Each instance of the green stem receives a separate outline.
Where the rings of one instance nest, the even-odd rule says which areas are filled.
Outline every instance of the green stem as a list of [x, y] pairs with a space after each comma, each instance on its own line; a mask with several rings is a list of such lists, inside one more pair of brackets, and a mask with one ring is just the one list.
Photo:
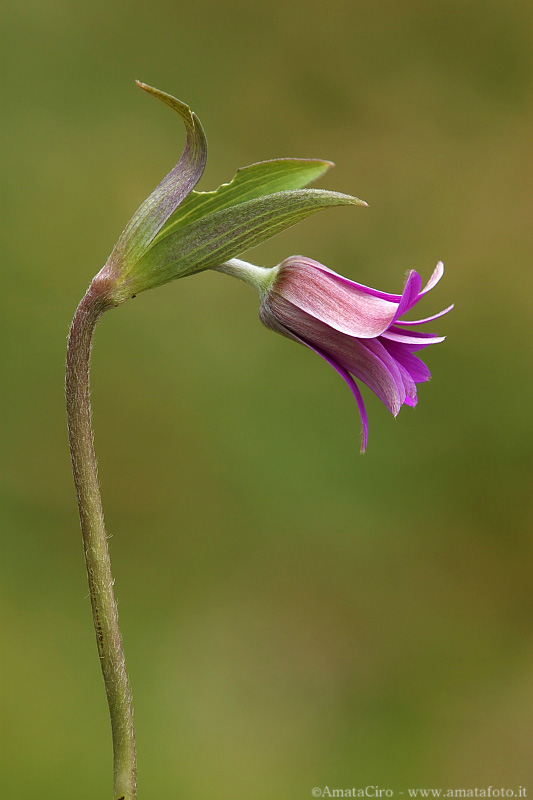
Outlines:
[[268, 292], [279, 271], [279, 265], [271, 268], [260, 267], [240, 259], [234, 258], [219, 265], [212, 268], [215, 271], [219, 271], [237, 278], [255, 287], [261, 296]]
[[71, 326], [68, 343], [66, 379], [66, 395], [70, 448], [80, 517], [92, 609], [98, 649], [110, 713], [114, 756], [114, 800], [136, 800], [136, 755], [132, 700], [125, 664], [112, 576], [93, 442], [89, 388], [89, 368], [92, 338], [96, 323], [103, 312], [114, 305], [109, 299], [105, 281], [97, 277], [78, 307]]

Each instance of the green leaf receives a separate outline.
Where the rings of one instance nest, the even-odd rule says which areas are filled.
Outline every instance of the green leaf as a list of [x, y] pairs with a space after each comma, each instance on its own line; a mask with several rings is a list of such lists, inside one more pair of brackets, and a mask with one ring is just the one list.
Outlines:
[[160, 240], [169, 234], [209, 214], [265, 195], [283, 191], [301, 189], [322, 176], [334, 163], [316, 159], [297, 159], [283, 158], [254, 164], [239, 169], [232, 180], [209, 192], [192, 192], [183, 201], [159, 232], [156, 241]]
[[178, 113], [185, 125], [186, 131], [186, 144], [179, 161], [144, 202], [139, 207], [128, 223], [116, 245], [110, 259], [115, 263], [128, 262], [133, 263], [141, 257], [168, 218], [191, 191], [202, 175], [207, 157], [207, 141], [200, 121], [187, 105], [166, 93], [137, 81], [137, 85], [146, 92], [160, 100]]
[[117, 295], [119, 301], [130, 295], [218, 265], [231, 258], [238, 256], [317, 211], [331, 206], [348, 205], [367, 205], [363, 201], [348, 195], [318, 189], [306, 189], [294, 191], [285, 191], [253, 199], [215, 212], [169, 234], [153, 244], [144, 256], [135, 265], [123, 271]]

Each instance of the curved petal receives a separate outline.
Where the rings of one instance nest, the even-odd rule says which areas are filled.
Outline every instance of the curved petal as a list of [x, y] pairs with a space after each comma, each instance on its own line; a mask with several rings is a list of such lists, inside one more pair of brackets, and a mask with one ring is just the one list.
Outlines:
[[429, 280], [426, 285], [421, 292], [421, 296], [426, 294], [433, 289], [443, 276], [444, 272], [444, 265], [442, 261], [439, 261]]
[[339, 364], [327, 355], [303, 340], [299, 340], [304, 344], [324, 359], [346, 382], [354, 395], [360, 415], [362, 424], [361, 431], [361, 441], [360, 452], [364, 453], [368, 443], [368, 419], [365, 405], [360, 391], [356, 383], [350, 374]]
[[398, 365], [405, 368], [415, 383], [420, 383], [429, 380], [431, 376], [430, 370], [425, 363], [411, 352], [412, 346], [388, 340], [382, 340], [383, 345], [396, 361]]
[[361, 436], [361, 453], [365, 452], [368, 441], [368, 420], [365, 405], [360, 390], [352, 377], [347, 370], [342, 367], [335, 359], [328, 355], [319, 348], [315, 346], [302, 337], [297, 335], [287, 328], [274, 316], [267, 303], [261, 303], [260, 310], [260, 316], [261, 320], [267, 327], [284, 336], [302, 344], [317, 354], [333, 367], [338, 374], [345, 380], [352, 392], [356, 400], [362, 423]]
[[324, 270], [319, 270], [307, 259], [295, 259], [294, 257], [282, 262], [272, 293], [281, 297], [306, 313], [334, 329], [347, 335], [365, 339], [377, 336], [388, 328], [397, 315], [398, 304], [364, 292], [354, 284], [338, 283], [334, 274]]
[[408, 274], [402, 295], [395, 317], [395, 321], [417, 303], [420, 295], [420, 290], [422, 286], [422, 281], [420, 276], [415, 270], [411, 270]]
[[397, 364], [404, 382], [405, 392], [405, 403], [412, 407], [418, 403], [417, 394], [416, 383], [407, 369], [400, 363]]
[[328, 275], [339, 284], [349, 288], [354, 288], [368, 295], [395, 303], [399, 303], [401, 299], [402, 295], [398, 294], [388, 293], [377, 290], [344, 277], [319, 262], [304, 256], [292, 256], [284, 260], [280, 266], [290, 263], [299, 264], [303, 262], [313, 267], [319, 271]]
[[404, 380], [398, 364], [394, 358], [379, 340], [379, 338], [362, 340], [361, 344], [373, 353], [385, 365], [395, 381], [399, 393], [400, 405], [405, 402], [406, 394], [406, 389]]
[[[299, 260], [298, 261], [304, 260], [317, 269], [330, 275], [341, 284], [354, 287], [370, 295], [386, 300], [399, 303], [404, 295], [383, 292], [351, 280], [335, 272], [324, 265], [309, 258], [302, 256], [293, 256], [285, 261]], [[444, 264], [440, 260], [427, 283], [419, 293], [418, 297], [413, 305], [423, 296], [433, 289], [443, 276], [444, 272]]]
[[392, 328], [382, 333], [382, 337], [389, 340], [405, 344], [409, 344], [426, 346], [444, 341], [446, 337], [442, 336], [437, 336], [433, 334], [406, 330], [399, 330]]
[[407, 326], [418, 325], [433, 321], [434, 320], [443, 316], [448, 313], [454, 308], [454, 304], [451, 305], [439, 312], [429, 317], [417, 320], [401, 320], [397, 319], [394, 323], [395, 326]]
[[[386, 364], [365, 345], [368, 340], [361, 340], [338, 331], [307, 313], [276, 293], [270, 292], [263, 304], [271, 316], [291, 332], [313, 346], [318, 348], [367, 385], [382, 401], [395, 417], [401, 408], [400, 390], [396, 376], [392, 373]], [[399, 384], [402, 389], [403, 385], [400, 379]]]
[[[374, 351], [396, 376], [398, 385], [402, 387], [400, 391], [401, 402], [413, 406], [417, 404], [416, 376], [410, 372], [408, 366], [412, 360], [419, 363], [427, 372], [429, 378], [429, 371], [419, 359], [407, 353], [408, 359], [403, 359], [402, 357], [405, 346], [390, 342], [385, 341], [381, 339], [372, 340]], [[363, 342], [368, 347], [368, 341]], [[420, 369], [416, 374], [420, 374]]]

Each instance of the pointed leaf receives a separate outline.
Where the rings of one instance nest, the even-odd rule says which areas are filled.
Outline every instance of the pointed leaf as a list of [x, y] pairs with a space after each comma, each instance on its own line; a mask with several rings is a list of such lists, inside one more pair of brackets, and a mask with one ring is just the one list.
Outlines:
[[264, 195], [289, 190], [301, 189], [322, 176], [334, 163], [316, 159], [297, 159], [283, 158], [253, 164], [239, 169], [232, 180], [209, 192], [191, 192], [166, 222], [157, 236], [157, 242], [170, 233], [206, 215]]
[[184, 122], [186, 130], [186, 145], [178, 162], [151, 194], [139, 207], [127, 225], [116, 245], [111, 257], [113, 261], [127, 261], [132, 264], [140, 258], [171, 214], [191, 191], [202, 175], [207, 157], [207, 142], [200, 121], [187, 105], [173, 97], [159, 90], [137, 81], [139, 87], [163, 102], [178, 113]]
[[367, 205], [362, 201], [348, 195], [321, 190], [306, 189], [297, 191], [287, 191], [254, 199], [229, 208], [218, 211], [177, 230], [155, 243], [134, 267], [123, 271], [121, 285], [119, 289], [120, 299], [175, 279], [213, 267], [248, 250], [298, 222], [314, 212], [331, 206], [346, 205]]

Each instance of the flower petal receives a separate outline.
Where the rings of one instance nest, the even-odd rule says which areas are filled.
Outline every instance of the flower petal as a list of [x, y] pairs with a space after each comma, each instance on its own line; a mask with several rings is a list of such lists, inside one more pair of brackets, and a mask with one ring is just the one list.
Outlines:
[[273, 291], [300, 309], [334, 329], [350, 336], [366, 339], [375, 337], [387, 329], [396, 317], [398, 304], [375, 296], [363, 291], [356, 284], [338, 282], [334, 273], [317, 269], [311, 260], [301, 257], [292, 257], [282, 262]]
[[267, 302], [263, 302], [260, 307], [260, 316], [261, 320], [265, 326], [276, 332], [304, 345], [325, 360], [345, 380], [352, 392], [356, 400], [362, 423], [361, 436], [361, 453], [365, 452], [368, 441], [368, 419], [366, 410], [360, 390], [349, 372], [345, 369], [332, 357], [313, 345], [304, 338], [299, 336], [283, 325], [270, 309]]
[[406, 396], [406, 389], [404, 380], [398, 364], [394, 358], [387, 350], [383, 344], [378, 338], [373, 339], [365, 339], [360, 343], [373, 353], [385, 365], [395, 381], [399, 396], [400, 401], [400, 405], [404, 403]]
[[418, 302], [422, 281], [420, 276], [415, 270], [411, 270], [408, 274], [402, 295], [395, 317], [394, 321], [405, 313]]
[[416, 406], [418, 402], [418, 398], [416, 393], [414, 397], [407, 396], [406, 399], [405, 404], [411, 407], [415, 407]]
[[324, 359], [327, 363], [331, 365], [340, 376], [345, 380], [352, 392], [355, 398], [361, 418], [362, 425], [361, 430], [361, 441], [360, 452], [364, 453], [368, 443], [368, 419], [365, 405], [360, 391], [356, 383], [350, 374], [339, 364], [333, 359], [318, 349], [312, 346], [303, 340], [300, 341]]
[[442, 277], [444, 273], [444, 265], [442, 261], [439, 261], [427, 284], [421, 292], [421, 296], [426, 294], [435, 287]]
[[384, 338], [393, 341], [405, 344], [409, 344], [425, 346], [437, 343], [444, 341], [446, 337], [440, 337], [430, 333], [425, 333], [417, 331], [399, 330], [391, 328], [380, 335]]
[[448, 313], [454, 308], [454, 303], [443, 310], [429, 317], [417, 320], [401, 320], [397, 319], [394, 323], [395, 326], [407, 326], [418, 325], [430, 322]]
[[366, 294], [395, 303], [399, 303], [401, 299], [402, 295], [383, 292], [372, 288], [349, 279], [335, 272], [319, 262], [307, 257], [301, 256], [292, 256], [284, 261], [284, 263], [295, 261], [304, 261], [319, 271], [331, 276], [333, 280], [344, 286], [354, 288], [359, 290]]
[[[356, 288], [368, 295], [392, 302], [400, 303], [405, 294], [407, 288], [411, 289], [406, 282], [402, 295], [383, 292], [353, 281], [342, 276], [336, 273], [320, 263], [308, 258], [304, 258], [308, 263], [313, 265], [316, 269], [331, 275], [334, 280], [343, 285]], [[411, 307], [417, 303], [419, 299], [431, 290], [438, 283], [444, 272], [444, 266], [442, 261], [438, 263], [427, 284], [418, 294], [413, 300], [409, 307]], [[407, 279], [415, 280], [411, 277], [411, 273], [419, 274], [412, 270]], [[300, 256], [290, 257], [296, 259], [302, 259], [305, 257]], [[406, 313], [405, 310], [400, 313]]]
[[269, 315], [273, 317], [292, 333], [318, 348], [367, 385], [382, 401], [395, 417], [398, 413], [402, 402], [400, 393], [403, 388], [403, 383], [398, 375], [393, 373], [379, 356], [375, 355], [366, 345], [369, 340], [360, 340], [334, 329], [296, 306], [272, 290], [264, 301], [262, 307], [266, 308]]
[[405, 368], [415, 383], [419, 383], [427, 381], [431, 376], [430, 370], [425, 363], [411, 352], [412, 346], [388, 340], [382, 340], [384, 346], [400, 366]]

